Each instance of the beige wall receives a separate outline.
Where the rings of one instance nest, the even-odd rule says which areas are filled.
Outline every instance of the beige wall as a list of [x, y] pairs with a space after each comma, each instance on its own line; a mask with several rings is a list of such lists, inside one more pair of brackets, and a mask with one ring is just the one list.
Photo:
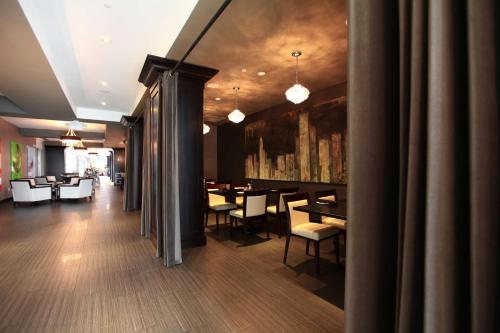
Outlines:
[[2, 148], [1, 158], [2, 176], [2, 182], [3, 188], [0, 194], [0, 200], [2, 200], [11, 197], [10, 186], [9, 179], [10, 181], [10, 142], [14, 141], [20, 144], [22, 148], [22, 167], [23, 177], [25, 177], [27, 173], [27, 145], [36, 146], [36, 139], [22, 136], [19, 132], [18, 128], [11, 124], [0, 118], [0, 136]]

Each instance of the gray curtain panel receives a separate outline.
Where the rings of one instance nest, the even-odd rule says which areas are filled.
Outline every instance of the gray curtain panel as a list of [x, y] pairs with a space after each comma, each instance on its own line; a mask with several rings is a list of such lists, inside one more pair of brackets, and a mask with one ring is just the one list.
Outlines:
[[346, 276], [346, 332], [499, 332], [499, 288], [500, 192], [500, 172], [499, 45], [499, 7], [495, 0], [425, 0], [419, 1], [349, 0], [348, 98], [349, 162], [348, 212], [349, 220]]
[[152, 203], [151, 196], [152, 181], [151, 164], [151, 138], [152, 134], [151, 123], [151, 109], [150, 98], [146, 98], [145, 108], [143, 114], [143, 139], [142, 162], [142, 193], [141, 216], [141, 235], [149, 239], [151, 236]]
[[163, 91], [161, 125], [161, 180], [161, 201], [162, 213], [161, 217], [162, 225], [162, 239], [164, 264], [169, 267], [182, 263], [181, 248], [180, 221], [179, 194], [179, 158], [178, 153], [179, 149], [178, 134], [178, 101], [177, 97], [178, 73], [172, 74], [165, 72], [163, 74]]

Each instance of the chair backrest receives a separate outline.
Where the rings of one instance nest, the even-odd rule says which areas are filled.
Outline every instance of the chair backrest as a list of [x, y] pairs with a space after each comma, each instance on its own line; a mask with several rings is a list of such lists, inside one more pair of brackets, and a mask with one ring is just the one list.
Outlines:
[[235, 190], [245, 190], [247, 188], [247, 184], [241, 183], [236, 183], [232, 185], [232, 188]]
[[47, 183], [48, 182], [56, 182], [57, 180], [56, 181], [56, 176], [46, 176]]
[[31, 196], [30, 189], [31, 191], [30, 181], [27, 179], [19, 179], [17, 180], [11, 180], [10, 182], [12, 190], [13, 196], [13, 200], [16, 201], [31, 201]]
[[208, 192], [208, 204], [209, 206], [221, 204], [227, 204], [226, 199], [224, 195], [216, 194]]
[[213, 185], [217, 185], [219, 189], [223, 189], [230, 190], [232, 182], [230, 181], [218, 181]]
[[294, 210], [294, 207], [301, 206], [309, 204], [309, 193], [299, 193], [301, 194], [288, 195], [284, 197], [284, 200], [287, 214], [288, 230], [289, 233], [295, 227], [301, 224], [310, 222], [309, 215], [308, 213]]
[[73, 177], [70, 179], [70, 183], [68, 184], [73, 185], [79, 184], [78, 183], [80, 179], [79, 177]]
[[335, 189], [329, 189], [331, 190], [327, 190], [319, 191], [315, 192], [316, 201], [317, 200], [321, 200], [336, 201], [337, 199], [337, 194]]
[[249, 217], [261, 216], [266, 214], [267, 199], [269, 191], [267, 190], [262, 190], [260, 191], [245, 191], [243, 195], [244, 199], [243, 200], [243, 214], [244, 218]]
[[92, 191], [93, 179], [89, 178], [81, 178], [83, 179], [79, 179], [79, 185], [80, 194], [84, 196], [90, 196], [92, 195]]
[[39, 176], [41, 177], [35, 177], [35, 182], [37, 185], [48, 184], [47, 178], [43, 176]]
[[279, 203], [277, 206], [277, 213], [282, 213], [286, 212], [285, 204], [284, 201], [284, 197], [288, 195], [296, 194], [297, 193], [299, 189], [298, 187], [293, 187], [295, 188], [284, 188], [278, 189], [278, 197]]

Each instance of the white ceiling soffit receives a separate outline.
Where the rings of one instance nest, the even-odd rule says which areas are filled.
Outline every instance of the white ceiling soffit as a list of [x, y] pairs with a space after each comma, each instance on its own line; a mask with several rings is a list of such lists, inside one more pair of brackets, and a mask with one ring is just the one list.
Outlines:
[[77, 118], [108, 121], [119, 121], [122, 114], [130, 114], [144, 93], [145, 88], [137, 79], [147, 54], [163, 56], [167, 53], [192, 11], [198, 0], [169, 1], [165, 0], [87, 0], [83, 1], [67, 0], [18, 0]]
[[[0, 117], [10, 123], [19, 128], [39, 129], [54, 130], [60, 130], [67, 131], [69, 122], [65, 121], [56, 120], [38, 119], [27, 118], [11, 117]], [[99, 123], [83, 123], [83, 128], [77, 131], [90, 132], [105, 133], [106, 129], [106, 125]]]

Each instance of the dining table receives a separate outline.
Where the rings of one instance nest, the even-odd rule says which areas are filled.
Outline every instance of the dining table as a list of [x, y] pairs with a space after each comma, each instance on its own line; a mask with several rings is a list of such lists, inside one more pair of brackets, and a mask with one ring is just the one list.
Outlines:
[[295, 210], [312, 214], [322, 216], [330, 217], [345, 220], [347, 220], [347, 200], [328, 201], [330, 200], [318, 200], [318, 201], [311, 203], [307, 205], [298, 206], [293, 208]]

